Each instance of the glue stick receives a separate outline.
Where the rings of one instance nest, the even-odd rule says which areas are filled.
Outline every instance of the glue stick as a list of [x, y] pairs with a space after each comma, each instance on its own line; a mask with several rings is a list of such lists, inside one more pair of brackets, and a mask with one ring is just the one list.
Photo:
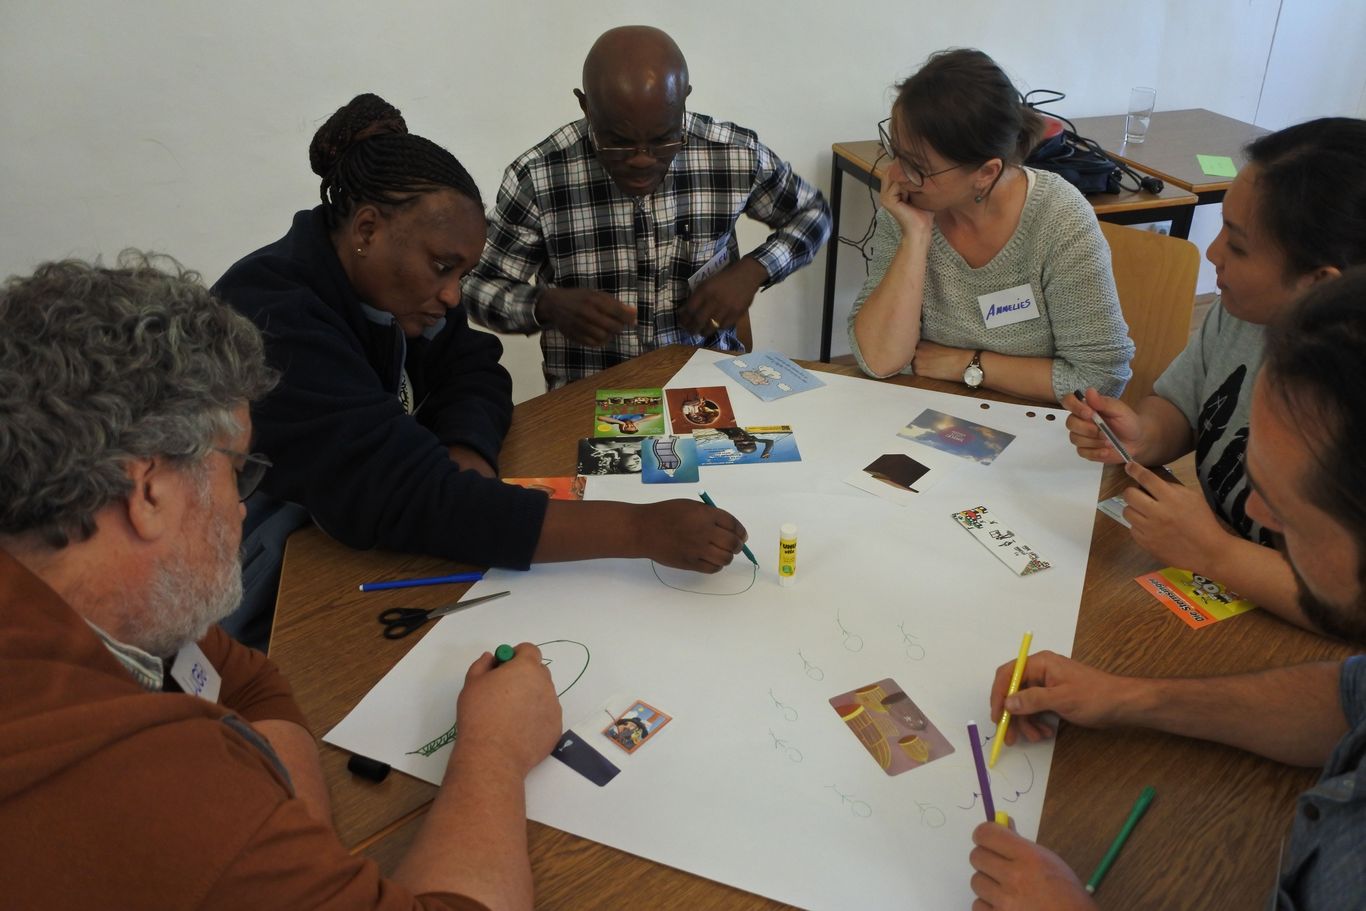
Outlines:
[[784, 523], [780, 528], [778, 572], [780, 585], [787, 586], [794, 585], [797, 561], [797, 526], [793, 523]]

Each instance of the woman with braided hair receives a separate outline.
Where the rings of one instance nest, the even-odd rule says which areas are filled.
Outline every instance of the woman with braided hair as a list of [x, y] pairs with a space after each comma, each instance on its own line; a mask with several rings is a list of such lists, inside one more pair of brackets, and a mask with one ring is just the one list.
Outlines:
[[265, 646], [285, 536], [308, 517], [347, 546], [430, 554], [476, 564], [523, 568], [534, 562], [608, 557], [648, 557], [668, 565], [712, 573], [728, 563], [744, 542], [745, 530], [725, 512], [685, 499], [655, 504], [549, 501], [544, 493], [498, 482], [494, 466], [512, 417], [511, 378], [498, 362], [502, 347], [495, 336], [472, 329], [460, 304], [460, 280], [481, 257], [486, 229], [481, 198], [474, 181], [454, 156], [436, 143], [408, 132], [402, 113], [374, 94], [362, 94], [337, 111], [316, 133], [309, 150], [311, 167], [321, 178], [321, 205], [296, 214], [287, 235], [234, 264], [213, 289], [263, 329], [269, 362], [283, 375], [278, 387], [252, 411], [258, 448], [275, 464], [249, 505], [244, 537], [244, 605], [224, 626], [250, 644]]

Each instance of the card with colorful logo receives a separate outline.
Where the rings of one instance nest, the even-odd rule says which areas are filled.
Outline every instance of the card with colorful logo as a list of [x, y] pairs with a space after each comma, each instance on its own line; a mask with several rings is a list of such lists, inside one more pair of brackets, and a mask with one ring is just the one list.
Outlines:
[[953, 519], [1018, 575], [1028, 575], [1050, 568], [1051, 564], [1041, 559], [1035, 550], [1028, 545], [984, 506], [981, 506], [952, 513]]
[[1155, 572], [1136, 577], [1136, 582], [1177, 615], [1192, 629], [1201, 629], [1258, 607], [1219, 583], [1187, 570], [1169, 567]]
[[893, 679], [887, 678], [830, 698], [829, 702], [857, 739], [888, 776], [895, 776], [951, 754], [955, 749], [927, 716]]
[[1014, 435], [931, 409], [926, 409], [902, 430], [898, 432], [898, 436], [983, 465], [990, 465], [1014, 439]]

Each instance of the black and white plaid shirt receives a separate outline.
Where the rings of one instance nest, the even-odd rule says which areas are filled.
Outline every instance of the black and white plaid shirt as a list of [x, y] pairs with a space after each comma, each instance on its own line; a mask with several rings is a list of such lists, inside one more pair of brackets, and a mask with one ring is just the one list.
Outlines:
[[[820, 192], [796, 174], [749, 130], [689, 112], [685, 116], [686, 141], [660, 186], [646, 198], [631, 198], [622, 192], [596, 159], [585, 119], [564, 126], [508, 166], [490, 220], [486, 247], [479, 265], [463, 280], [463, 297], [472, 320], [500, 332], [540, 332], [547, 384], [553, 389], [664, 345], [681, 343], [742, 350], [733, 329], [703, 337], [678, 326], [675, 312], [690, 298], [688, 280], [724, 244], [733, 263], [739, 258], [734, 226], [742, 213], [775, 229], [751, 255], [767, 269], [770, 286], [812, 260], [830, 232], [830, 211]], [[604, 348], [587, 348], [571, 344], [557, 329], [540, 327], [533, 316], [537, 288], [530, 283], [534, 277], [539, 285], [602, 290], [637, 308], [637, 325], [616, 335]]]

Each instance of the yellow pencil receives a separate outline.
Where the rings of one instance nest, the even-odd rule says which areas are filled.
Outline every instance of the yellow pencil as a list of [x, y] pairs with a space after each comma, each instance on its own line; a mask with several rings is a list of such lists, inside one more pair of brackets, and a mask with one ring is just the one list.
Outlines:
[[[1032, 641], [1032, 631], [1025, 631], [1007, 692], [1007, 697], [1016, 693], [1019, 689], [1026, 663], [1028, 651]], [[1003, 709], [993, 740], [988, 766], [993, 768], [1005, 740], [1005, 736], [1011, 716], [1009, 712]]]

